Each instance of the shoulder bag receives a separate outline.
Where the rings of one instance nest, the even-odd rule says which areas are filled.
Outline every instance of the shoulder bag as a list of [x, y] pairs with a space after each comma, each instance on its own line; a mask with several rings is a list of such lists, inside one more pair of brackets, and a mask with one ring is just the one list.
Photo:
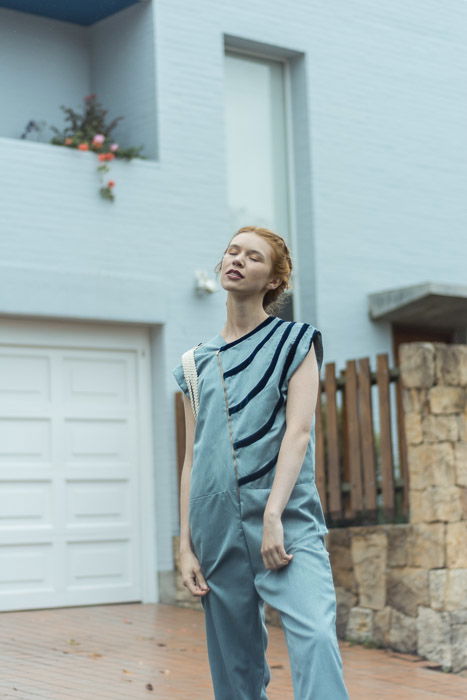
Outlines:
[[199, 347], [201, 343], [186, 351], [182, 356], [182, 364], [186, 383], [188, 387], [190, 400], [194, 416], [196, 421], [198, 415], [199, 407], [198, 378], [194, 352], [197, 347]]

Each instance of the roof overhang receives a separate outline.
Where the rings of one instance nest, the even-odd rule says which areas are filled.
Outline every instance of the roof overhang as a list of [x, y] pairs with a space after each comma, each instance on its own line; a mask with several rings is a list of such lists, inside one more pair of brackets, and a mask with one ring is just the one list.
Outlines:
[[391, 289], [368, 294], [368, 307], [370, 318], [376, 321], [384, 321], [407, 325], [452, 329], [467, 327], [467, 286], [429, 282], [425, 282], [416, 285]]
[[100, 0], [97, 2], [78, 0], [67, 0], [67, 3], [62, 0], [29, 0], [0, 0], [0, 7], [50, 18], [82, 25], [87, 26], [118, 12], [128, 7], [144, 0]]

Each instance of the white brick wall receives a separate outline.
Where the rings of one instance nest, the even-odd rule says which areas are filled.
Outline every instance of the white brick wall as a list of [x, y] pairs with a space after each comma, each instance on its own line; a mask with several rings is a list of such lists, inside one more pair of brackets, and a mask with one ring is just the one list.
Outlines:
[[[344, 362], [345, 358], [390, 351], [390, 327], [373, 324], [367, 317], [367, 293], [427, 280], [464, 283], [467, 252], [465, 194], [467, 187], [466, 132], [467, 6], [459, 0], [443, 5], [435, 1], [376, 3], [364, 0], [328, 3], [300, 0], [292, 4], [268, 0], [242, 0], [232, 3], [160, 0], [124, 11], [140, 13], [132, 28], [139, 40], [132, 45], [121, 14], [99, 23], [92, 31], [96, 49], [89, 54], [83, 29], [60, 22], [59, 40], [49, 43], [52, 21], [1, 10], [1, 51], [8, 59], [0, 61], [1, 135], [11, 137], [32, 116], [57, 116], [57, 106], [88, 90], [104, 91], [113, 113], [126, 114], [134, 146], [139, 144], [136, 133], [152, 144], [158, 161], [112, 164], [118, 200], [113, 204], [99, 200], [93, 155], [0, 138], [0, 188], [2, 228], [0, 243], [0, 312], [131, 321], [165, 325], [163, 334], [155, 332], [155, 395], [159, 408], [155, 429], [160, 569], [171, 568], [171, 536], [178, 528], [173, 429], [173, 392], [177, 389], [170, 371], [184, 349], [217, 333], [223, 323], [225, 296], [221, 293], [200, 299], [192, 293], [196, 268], [212, 269], [228, 237], [223, 101], [223, 35], [263, 46], [263, 53], [290, 54], [296, 149], [295, 168], [302, 317], [322, 329], [326, 361]], [[43, 30], [36, 72], [24, 71], [21, 57], [33, 26]], [[65, 66], [55, 79], [53, 95], [47, 93], [50, 71], [61, 51], [73, 52], [73, 73]], [[91, 85], [89, 55], [103, 67], [98, 81]], [[31, 291], [44, 278], [49, 282], [39, 295]], [[151, 115], [152, 87], [156, 97], [156, 113]], [[127, 61], [117, 56], [120, 41]], [[112, 42], [98, 41], [111, 32]], [[100, 293], [85, 294], [84, 285]]]

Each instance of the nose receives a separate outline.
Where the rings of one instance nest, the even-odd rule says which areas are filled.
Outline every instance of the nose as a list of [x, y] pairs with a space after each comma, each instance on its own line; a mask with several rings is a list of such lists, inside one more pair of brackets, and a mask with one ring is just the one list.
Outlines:
[[232, 262], [234, 264], [239, 264], [243, 265], [243, 260], [240, 258], [238, 257], [242, 254], [240, 253], [238, 253], [234, 258]]

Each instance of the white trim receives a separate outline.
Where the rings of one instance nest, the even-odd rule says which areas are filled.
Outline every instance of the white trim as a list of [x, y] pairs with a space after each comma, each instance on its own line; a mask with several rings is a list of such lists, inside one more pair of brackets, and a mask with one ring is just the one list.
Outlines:
[[293, 122], [292, 115], [292, 85], [290, 61], [286, 59], [284, 69], [284, 89], [286, 132], [287, 168], [288, 200], [289, 223], [291, 252], [294, 266], [293, 276], [292, 305], [294, 319], [301, 319], [301, 305], [300, 286], [301, 282], [300, 271], [300, 262], [298, 252], [298, 233], [297, 226], [296, 193]]
[[259, 58], [264, 59], [270, 61], [274, 61], [282, 63], [286, 62], [284, 58], [275, 56], [268, 53], [259, 52], [254, 50], [249, 49], [245, 49], [237, 47], [225, 46], [224, 44], [224, 50], [225, 54], [230, 53], [236, 53], [241, 55], [250, 56], [254, 58]]
[[137, 363], [140, 419], [138, 442], [140, 449], [140, 456], [141, 470], [139, 483], [140, 487], [139, 499], [141, 504], [139, 521], [141, 550], [141, 559], [142, 603], [158, 602], [159, 598], [159, 591], [157, 571], [157, 532], [156, 528], [155, 475], [152, 466], [154, 451], [152, 428], [154, 424], [152, 413], [152, 404], [151, 391], [155, 391], [151, 374], [150, 358], [151, 358], [149, 335], [147, 332], [143, 340], [145, 346], [139, 350]]

